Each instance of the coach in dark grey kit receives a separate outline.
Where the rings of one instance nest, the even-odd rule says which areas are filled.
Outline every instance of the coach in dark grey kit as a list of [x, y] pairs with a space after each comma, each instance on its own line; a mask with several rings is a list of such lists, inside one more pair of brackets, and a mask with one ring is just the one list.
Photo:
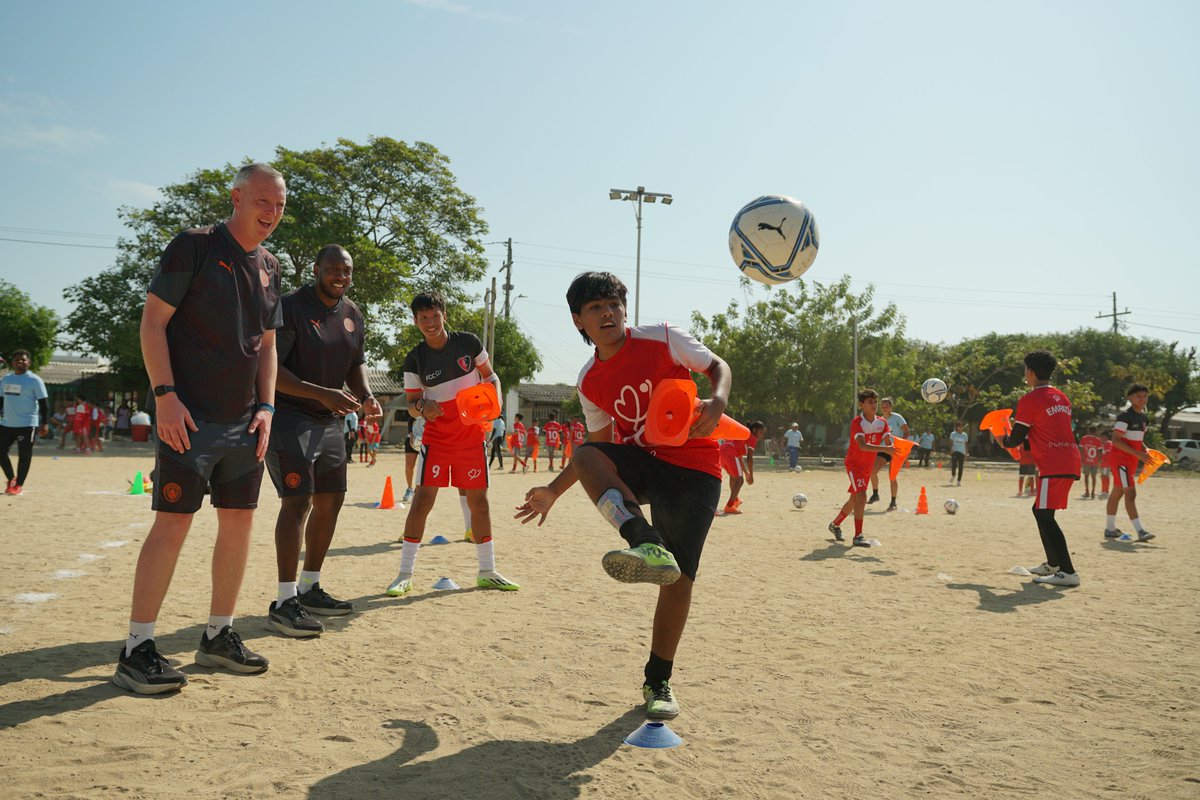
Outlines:
[[261, 245], [277, 227], [287, 202], [284, 178], [268, 165], [250, 164], [238, 171], [230, 194], [234, 210], [227, 222], [181, 233], [166, 247], [150, 285], [141, 324], [142, 352], [157, 401], [157, 477], [153, 501], [156, 518], [142, 547], [135, 576], [129, 634], [112, 682], [140, 694], [156, 694], [182, 688], [188, 679], [155, 651], [154, 626], [195, 511], [200, 508], [207, 486], [217, 511], [218, 531], [213, 553], [210, 616], [196, 655], [197, 664], [250, 674], [267, 670], [267, 659], [246, 649], [231, 625], [249, 550], [251, 530], [272, 423], [276, 373], [275, 330], [281, 324], [279, 263]]
[[[313, 281], [282, 298], [283, 325], [277, 334], [278, 376], [278, 405], [266, 465], [282, 502], [275, 530], [279, 594], [268, 610], [268, 625], [287, 636], [312, 637], [324, 632], [324, 625], [311, 615], [343, 615], [353, 612], [351, 603], [331, 597], [320, 585], [320, 573], [345, 496], [348, 455], [343, 436], [343, 416], [360, 410], [367, 419], [381, 416], [382, 410], [370, 391], [365, 363], [363, 317], [357, 306], [345, 296], [352, 282], [353, 262], [349, 253], [339, 245], [326, 245], [316, 256]], [[304, 532], [304, 569], [296, 582], [302, 528]]]

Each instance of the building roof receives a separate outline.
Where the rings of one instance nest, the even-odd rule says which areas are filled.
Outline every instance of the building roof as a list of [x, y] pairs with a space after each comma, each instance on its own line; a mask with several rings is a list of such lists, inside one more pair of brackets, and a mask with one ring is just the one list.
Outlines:
[[41, 368], [33, 371], [48, 385], [66, 385], [78, 380], [86, 375], [106, 374], [110, 371], [109, 365], [100, 361], [98, 357], [85, 357], [54, 354], [49, 362]]
[[387, 370], [373, 369], [368, 369], [368, 375], [371, 391], [377, 395], [404, 395], [403, 383], [394, 379]]
[[560, 404], [573, 398], [576, 394], [576, 387], [567, 384], [559, 383], [557, 384], [519, 384], [516, 389], [519, 399], [533, 403], [541, 403]]

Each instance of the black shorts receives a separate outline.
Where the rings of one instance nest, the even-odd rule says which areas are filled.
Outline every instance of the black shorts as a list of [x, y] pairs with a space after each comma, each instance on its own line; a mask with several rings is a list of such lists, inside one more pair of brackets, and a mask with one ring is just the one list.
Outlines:
[[890, 463], [892, 459], [891, 453], [877, 452], [877, 458], [882, 460], [885, 463]]
[[188, 431], [191, 448], [180, 455], [159, 439], [156, 448], [156, 481], [152, 504], [152, 510], [175, 513], [193, 513], [201, 507], [206, 488], [211, 489], [211, 504], [217, 508], [252, 509], [257, 507], [263, 469], [256, 455], [258, 435], [247, 433], [248, 421], [225, 424], [196, 420], [197, 432]]
[[413, 447], [410, 437], [406, 436], [405, 439], [405, 454], [410, 453], [416, 455], [420, 453], [420, 449]]
[[703, 547], [720, 499], [722, 483], [719, 478], [707, 473], [670, 464], [653, 456], [647, 451], [637, 446], [602, 442], [589, 442], [582, 446], [599, 448], [614, 464], [620, 477], [638, 498], [640, 503], [650, 503], [651, 524], [663, 537], [667, 548], [675, 557], [683, 574], [695, 581]]
[[1033, 476], [1037, 474], [1037, 468], [1035, 464], [1019, 464], [1019, 475], [1024, 476]]
[[342, 432], [342, 422], [336, 419], [325, 422], [292, 412], [278, 412], [274, 420], [266, 462], [267, 468], [279, 497], [303, 496], [319, 493], [345, 493], [347, 486], [347, 453]]

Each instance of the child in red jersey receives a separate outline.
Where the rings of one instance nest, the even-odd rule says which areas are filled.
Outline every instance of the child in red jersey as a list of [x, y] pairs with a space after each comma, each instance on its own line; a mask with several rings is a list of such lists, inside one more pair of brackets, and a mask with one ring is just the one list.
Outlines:
[[1091, 498], [1096, 499], [1096, 479], [1102, 453], [1103, 442], [1097, 434], [1097, 428], [1091, 425], [1085, 435], [1080, 438], [1080, 447], [1085, 487], [1084, 499]]
[[[554, 472], [555, 455], [560, 451], [562, 444], [563, 425], [557, 421], [557, 411], [551, 411], [543, 428], [546, 439], [547, 448], [549, 455], [549, 471]], [[565, 458], [560, 455], [560, 467], [565, 467]]]
[[1101, 461], [1100, 477], [1101, 483], [1101, 491], [1098, 498], [1102, 499], [1107, 498], [1110, 493], [1112, 448], [1113, 448], [1111, 439], [1103, 439]]
[[1019, 480], [1017, 497], [1022, 497], [1026, 492], [1033, 497], [1037, 474], [1037, 465], [1031, 450], [1028, 446], [1022, 446], [1019, 462]]
[[72, 420], [72, 428], [76, 445], [75, 452], [85, 455], [90, 454], [90, 433], [92, 421], [92, 406], [83, 399], [82, 395], [77, 395], [74, 416]]
[[1118, 415], [1113, 429], [1111, 461], [1113, 474], [1113, 490], [1107, 501], [1105, 539], [1119, 539], [1123, 534], [1116, 527], [1116, 515], [1120, 501], [1124, 497], [1126, 510], [1137, 535], [1137, 541], [1148, 542], [1155, 537], [1142, 527], [1136, 503], [1137, 493], [1135, 479], [1139, 466], [1150, 459], [1143, 440], [1148, 428], [1148, 417], [1144, 414], [1149, 398], [1148, 388], [1141, 384], [1134, 384], [1126, 391], [1130, 406]]
[[535, 424], [530, 427], [528, 433], [529, 449], [527, 459], [532, 462], [533, 472], [538, 472], [538, 462], [540, 447], [540, 437], [541, 429]]
[[570, 434], [568, 440], [568, 448], [566, 454], [566, 460], [570, 460], [576, 450], [586, 442], [586, 428], [582, 422], [578, 417], [573, 417], [569, 428]]
[[1061, 391], [1050, 385], [1050, 378], [1057, 365], [1055, 357], [1046, 350], [1037, 350], [1025, 355], [1025, 383], [1032, 388], [1018, 403], [1013, 419], [1013, 431], [1000, 443], [1006, 448], [1022, 446], [1027, 440], [1038, 470], [1037, 491], [1033, 509], [1046, 556], [1045, 563], [1029, 569], [1035, 582], [1057, 586], [1080, 586], [1080, 579], [1073, 566], [1065, 537], [1055, 517], [1055, 510], [1067, 508], [1072, 484], [1079, 479], [1080, 455], [1072, 430], [1072, 409], [1069, 401]]
[[[670, 684], [673, 662], [686, 623], [701, 554], [721, 493], [718, 445], [710, 438], [726, 406], [732, 380], [730, 370], [723, 360], [687, 333], [667, 324], [627, 327], [625, 315], [626, 286], [612, 273], [589, 272], [576, 277], [566, 294], [574, 325], [595, 351], [579, 375], [578, 389], [589, 432], [589, 441], [576, 451], [570, 464], [549, 485], [530, 489], [516, 516], [524, 522], [539, 518], [540, 525], [557, 499], [578, 480], [601, 515], [627, 543], [627, 548], [606, 553], [601, 562], [609, 576], [626, 583], [645, 582], [660, 586], [642, 692], [648, 718], [673, 719], [680, 711]], [[699, 417], [692, 424], [687, 441], [677, 446], [653, 445], [646, 441], [646, 421], [651, 395], [664, 379], [689, 379], [692, 371], [708, 375], [712, 388], [712, 398], [701, 401]], [[649, 524], [640, 506], [649, 502], [654, 525]], [[610, 598], [616, 604], [631, 595], [623, 594]]]
[[510, 444], [512, 452], [513, 466], [511, 472], [516, 473], [518, 463], [521, 465], [523, 474], [527, 469], [527, 460], [522, 457], [525, 450], [527, 435], [527, 429], [523, 422], [523, 414], [517, 412], [513, 426], [513, 432], [510, 438]]
[[887, 421], [882, 417], [876, 415], [878, 396], [874, 390], [866, 389], [859, 392], [857, 399], [862, 413], [854, 418], [850, 426], [850, 444], [844, 462], [850, 481], [848, 491], [850, 496], [828, 528], [838, 542], [844, 541], [840, 525], [853, 511], [855, 531], [852, 546], [869, 547], [869, 543], [863, 538], [863, 525], [867, 500], [866, 491], [870, 483], [878, 454], [882, 453], [891, 457], [894, 453]]
[[725, 514], [742, 514], [740, 509], [742, 502], [739, 495], [744, 484], [752, 485], [754, 481], [753, 468], [753, 451], [765, 428], [765, 424], [757, 420], [749, 425], [750, 435], [747, 440], [723, 440], [720, 444], [720, 457], [722, 470], [729, 475], [730, 497], [723, 510]]

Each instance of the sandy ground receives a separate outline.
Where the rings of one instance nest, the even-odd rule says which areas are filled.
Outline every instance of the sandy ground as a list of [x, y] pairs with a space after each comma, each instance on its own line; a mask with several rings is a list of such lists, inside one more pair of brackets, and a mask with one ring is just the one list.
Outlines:
[[[1042, 587], [1007, 571], [1043, 560], [1027, 499], [1014, 499], [1015, 472], [969, 468], [963, 487], [950, 489], [937, 469], [902, 472], [901, 507], [914, 508], [920, 483], [928, 487], [932, 514], [869, 512], [866, 533], [883, 544], [867, 551], [835, 545], [824, 527], [845, 495], [841, 471], [768, 472], [746, 491], [744, 515], [715, 519], [673, 681], [685, 712], [670, 726], [686, 740], [682, 748], [654, 751], [630, 748], [621, 740], [643, 722], [638, 703], [654, 589], [613, 583], [601, 570], [598, 558], [621, 542], [575, 489], [558, 503], [544, 529], [520, 528], [507, 515], [536, 477], [493, 473], [499, 568], [524, 586], [519, 593], [431, 590], [440, 576], [471, 587], [476, 565], [455, 498], [443, 492], [429, 529], [454, 541], [421, 551], [413, 595], [397, 600], [381, 595], [398, 565], [403, 510], [372, 510], [389, 473], [403, 486], [402, 456], [386, 454], [375, 469], [352, 465], [349, 497], [322, 582], [335, 595], [355, 600], [358, 614], [330, 621], [318, 640], [296, 641], [267, 631], [264, 614], [275, 590], [272, 530], [278, 503], [265, 489], [236, 626], [251, 647], [272, 659], [267, 673], [249, 678], [198, 667], [191, 661], [208, 608], [208, 562], [216, 519], [209, 508], [198, 514], [158, 624], [158, 649], [181, 663], [192, 682], [181, 694], [154, 698], [131, 696], [108, 683], [125, 628], [134, 564], [152, 518], [148, 499], [122, 495], [135, 470], [151, 467], [149, 452], [126, 447], [88, 458], [39, 452], [24, 497], [0, 499], [0, 795], [5, 797], [624, 798], [831, 798], [984, 797], [1145, 798], [1200, 797], [1197, 667], [1200, 480], [1160, 474], [1142, 488], [1142, 515], [1158, 540], [1145, 545], [1104, 542], [1102, 502], [1075, 500], [1061, 517], [1084, 585], [1067, 590]], [[962, 504], [956, 517], [940, 510], [951, 495]], [[791, 508], [795, 491], [808, 493], [806, 510]]]

